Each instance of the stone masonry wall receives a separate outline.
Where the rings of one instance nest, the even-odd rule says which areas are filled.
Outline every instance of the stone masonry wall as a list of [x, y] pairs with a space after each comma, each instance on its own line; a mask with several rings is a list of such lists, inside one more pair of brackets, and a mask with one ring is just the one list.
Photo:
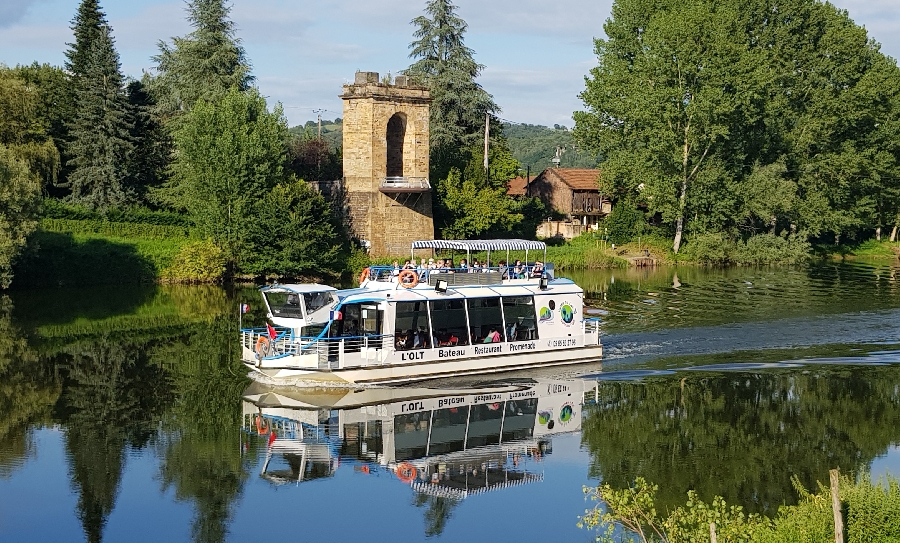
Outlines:
[[370, 254], [374, 256], [402, 256], [409, 254], [410, 242], [419, 239], [432, 239], [434, 235], [431, 192], [417, 193], [382, 193], [379, 189], [387, 171], [387, 123], [394, 114], [400, 113], [405, 116], [405, 132], [402, 149], [403, 159], [403, 177], [427, 179], [429, 167], [429, 108], [430, 96], [426, 88], [378, 83], [378, 75], [372, 72], [357, 72], [356, 84], [344, 86], [343, 146], [344, 189], [351, 230], [355, 236], [371, 243]]

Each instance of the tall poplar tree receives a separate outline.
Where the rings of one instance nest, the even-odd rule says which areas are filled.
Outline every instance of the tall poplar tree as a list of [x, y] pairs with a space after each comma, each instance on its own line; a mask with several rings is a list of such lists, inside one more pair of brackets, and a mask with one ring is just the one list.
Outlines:
[[157, 64], [158, 75], [150, 82], [151, 91], [158, 103], [159, 113], [165, 118], [190, 110], [198, 100], [219, 101], [230, 89], [249, 90], [254, 78], [250, 75], [250, 65], [240, 41], [235, 35], [234, 24], [228, 17], [231, 9], [223, 0], [187, 0], [188, 20], [195, 30], [185, 37], [173, 37], [171, 45], [161, 40], [158, 44], [160, 53], [152, 58]]
[[[69, 198], [73, 201], [101, 211], [126, 203], [128, 199], [124, 184], [126, 163], [133, 147], [128, 132], [127, 106], [118, 55], [115, 50], [109, 26], [101, 24], [100, 31], [87, 46], [87, 53], [84, 57], [83, 72], [72, 75], [75, 92], [75, 110], [69, 124], [70, 141], [67, 147], [69, 158], [67, 163], [72, 169], [68, 177], [71, 193]], [[79, 50], [72, 58], [81, 58]]]

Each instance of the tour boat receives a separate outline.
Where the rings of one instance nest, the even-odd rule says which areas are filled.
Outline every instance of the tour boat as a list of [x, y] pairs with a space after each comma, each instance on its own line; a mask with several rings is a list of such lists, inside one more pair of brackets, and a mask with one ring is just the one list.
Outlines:
[[259, 475], [273, 484], [297, 483], [334, 476], [340, 465], [352, 465], [353, 471], [367, 474], [388, 471], [417, 492], [460, 499], [485, 492], [542, 480], [543, 474], [534, 469], [542, 457], [552, 452], [552, 436], [581, 430], [583, 404], [596, 400], [598, 383], [594, 380], [533, 379], [487, 383], [455, 388], [386, 387], [354, 389], [281, 387], [254, 382], [244, 391], [242, 406], [244, 435], [248, 435], [247, 448], [252, 440], [264, 439], [265, 453]]
[[[601, 359], [600, 320], [583, 316], [583, 290], [571, 280], [555, 277], [553, 264], [540, 261], [528, 262], [528, 254], [541, 250], [546, 261], [546, 244], [527, 240], [430, 240], [412, 242], [412, 254], [424, 249], [465, 252], [469, 263], [474, 251], [488, 252], [485, 268], [465, 268], [403, 269], [374, 266], [363, 271], [359, 288], [340, 290], [322, 284], [276, 284], [260, 288], [272, 326], [242, 329], [242, 361], [257, 377], [274, 382], [297, 384], [328, 382], [344, 386], [365, 383], [390, 383], [456, 375], [496, 372], [540, 366], [569, 364]], [[509, 251], [526, 251], [525, 262], [509, 263]], [[490, 259], [505, 251], [508, 259], [492, 265]]]

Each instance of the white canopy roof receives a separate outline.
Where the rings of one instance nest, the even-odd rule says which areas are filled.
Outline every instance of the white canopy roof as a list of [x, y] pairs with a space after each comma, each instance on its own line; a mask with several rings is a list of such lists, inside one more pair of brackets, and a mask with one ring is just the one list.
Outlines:
[[412, 245], [412, 249], [424, 249], [428, 248], [437, 249], [449, 249], [465, 251], [492, 250], [546, 250], [546, 244], [542, 242], [520, 239], [497, 239], [495, 240], [426, 240], [414, 241]]

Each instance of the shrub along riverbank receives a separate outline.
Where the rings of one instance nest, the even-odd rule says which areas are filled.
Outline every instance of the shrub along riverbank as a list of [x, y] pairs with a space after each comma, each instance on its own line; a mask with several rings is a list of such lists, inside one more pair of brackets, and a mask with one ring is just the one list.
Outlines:
[[[57, 207], [51, 207], [32, 238], [28, 249], [20, 258], [15, 269], [16, 286], [24, 287], [172, 282], [177, 283], [222, 281], [226, 271], [226, 259], [223, 251], [210, 241], [200, 238], [195, 229], [179, 215], [143, 210], [112, 213], [106, 216]], [[714, 235], [689, 240], [680, 254], [673, 254], [667, 238], [652, 233], [615, 246], [597, 234], [586, 234], [565, 243], [548, 243], [547, 260], [559, 271], [590, 269], [624, 268], [634, 264], [634, 259], [649, 256], [659, 264], [695, 264], [715, 266], [793, 264], [812, 258], [895, 258], [900, 249], [895, 242], [869, 240], [855, 246], [812, 246], [798, 239], [768, 235], [754, 236], [745, 241], [733, 241]], [[373, 258], [356, 249], [349, 259], [348, 267], [355, 278], [363, 268], [374, 264], [389, 265], [395, 258]], [[507, 259], [506, 252], [492, 254], [492, 265]], [[525, 259], [525, 251], [511, 251], [508, 260]], [[441, 256], [452, 257], [457, 265], [466, 254], [455, 253]], [[471, 258], [484, 263], [487, 254], [472, 253]], [[544, 256], [531, 251], [527, 257], [531, 261]], [[401, 265], [408, 256], [396, 255]]]
[[[805, 490], [796, 478], [792, 480], [800, 498], [797, 505], [780, 507], [775, 518], [752, 514], [746, 515], [740, 506], [730, 506], [719, 496], [708, 504], [698, 499], [696, 492], [690, 491], [686, 503], [663, 516], [655, 507], [655, 494], [659, 488], [638, 477], [631, 488], [617, 490], [605, 484], [595, 488], [584, 488], [586, 496], [601, 503], [586, 512], [578, 526], [599, 531], [597, 540], [608, 543], [619, 541], [673, 543], [691, 543], [711, 541], [713, 531], [718, 542], [775, 543], [829, 543], [835, 541], [835, 526], [831, 488], [820, 484], [816, 493]], [[841, 506], [846, 543], [859, 543], [900, 541], [900, 482], [890, 476], [875, 483], [865, 476], [856, 481], [842, 475], [837, 486]]]

